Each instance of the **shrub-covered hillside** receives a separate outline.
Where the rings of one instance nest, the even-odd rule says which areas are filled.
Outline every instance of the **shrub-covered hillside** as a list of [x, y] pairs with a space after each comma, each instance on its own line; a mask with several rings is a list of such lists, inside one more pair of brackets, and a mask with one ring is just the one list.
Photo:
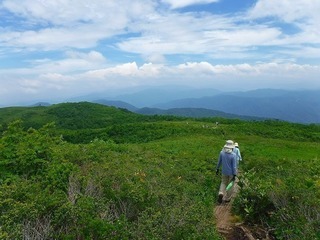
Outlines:
[[251, 122], [215, 118], [197, 119], [139, 115], [123, 110], [87, 103], [67, 103], [44, 107], [0, 109], [1, 128], [0, 151], [0, 239], [222, 239], [215, 228], [213, 209], [216, 204], [217, 189], [220, 182], [214, 171], [218, 155], [226, 139], [233, 139], [239, 142], [244, 161], [241, 166], [240, 184], [242, 188], [234, 203], [234, 212], [247, 223], [263, 225], [278, 239], [315, 239], [319, 238], [320, 190], [319, 173], [320, 127], [315, 125], [301, 125], [275, 121]]
[[142, 116], [130, 112], [124, 109], [118, 109], [114, 107], [107, 107], [102, 105], [85, 102], [79, 103], [65, 103], [53, 105], [46, 107], [42, 106], [30, 107], [16, 107], [0, 108], [0, 121], [3, 123], [8, 123], [15, 119], [19, 119], [23, 120], [23, 126], [28, 127], [39, 128], [49, 122], [54, 122], [58, 128], [69, 129], [81, 129], [105, 127], [110, 124], [135, 122], [140, 120]]

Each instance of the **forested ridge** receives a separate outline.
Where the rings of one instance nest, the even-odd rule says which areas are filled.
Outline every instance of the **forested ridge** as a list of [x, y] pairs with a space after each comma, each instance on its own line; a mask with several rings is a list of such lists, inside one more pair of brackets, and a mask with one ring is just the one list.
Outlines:
[[204, 118], [198, 119], [168, 116], [144, 116], [124, 110], [91, 103], [84, 102], [59, 104], [46, 107], [17, 107], [0, 109], [0, 239], [222, 239], [216, 229], [213, 211], [220, 179], [214, 171], [218, 155], [227, 138], [239, 142], [243, 160], [241, 167], [242, 175], [239, 182], [241, 190], [234, 202], [233, 211], [246, 224], [265, 226], [276, 239], [320, 239], [320, 209], [320, 159], [320, 126], [296, 124], [279, 121], [247, 121], [219, 118]]

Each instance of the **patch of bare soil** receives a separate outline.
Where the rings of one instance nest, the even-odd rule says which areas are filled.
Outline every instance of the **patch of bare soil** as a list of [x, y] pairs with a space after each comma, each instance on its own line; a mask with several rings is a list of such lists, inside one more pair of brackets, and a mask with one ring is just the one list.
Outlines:
[[215, 207], [214, 212], [216, 220], [216, 227], [220, 234], [227, 240], [275, 240], [269, 233], [269, 232], [262, 228], [257, 226], [247, 226], [243, 223], [236, 217], [232, 215], [231, 211], [232, 205], [233, 200], [235, 196], [239, 191], [238, 185], [236, 183], [233, 196], [231, 201], [227, 203], [225, 202]]
[[275, 240], [275, 238], [267, 233], [269, 232], [264, 229], [256, 226], [250, 227], [246, 226], [242, 224], [237, 225], [235, 224], [230, 231], [226, 234], [221, 234], [228, 240]]

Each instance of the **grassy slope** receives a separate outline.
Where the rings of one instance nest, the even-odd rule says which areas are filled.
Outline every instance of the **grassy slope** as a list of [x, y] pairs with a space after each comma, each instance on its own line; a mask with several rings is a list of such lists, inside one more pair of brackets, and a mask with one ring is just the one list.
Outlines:
[[14, 120], [19, 119], [23, 120], [25, 127], [29, 127], [38, 128], [49, 122], [55, 122], [58, 128], [67, 129], [84, 129], [91, 128], [89, 129], [97, 128], [104, 125], [136, 121], [140, 120], [140, 116], [125, 110], [118, 109], [114, 107], [109, 107], [98, 104], [96, 104], [85, 102], [79, 103], [66, 103], [54, 105], [47, 107], [16, 107], [0, 108], [0, 122], [6, 124]]
[[[214, 205], [220, 178], [213, 175], [217, 157], [226, 139], [233, 139], [239, 142], [244, 160], [241, 166], [244, 175], [253, 185], [244, 186], [245, 191], [236, 202], [235, 212], [242, 216], [244, 220], [250, 223], [269, 224], [274, 228], [273, 233], [281, 239], [300, 239], [303, 235], [313, 239], [318, 233], [315, 226], [319, 212], [319, 200], [320, 196], [319, 185], [319, 153], [320, 147], [319, 142], [308, 141], [305, 137], [302, 141], [297, 140], [300, 136], [295, 135], [297, 129], [287, 127], [283, 135], [292, 135], [294, 140], [290, 139], [277, 139], [279, 129], [274, 135], [266, 125], [266, 132], [259, 132], [264, 136], [248, 135], [244, 133], [231, 131], [232, 127], [228, 124], [221, 124], [216, 128], [204, 129], [205, 122], [192, 122], [188, 124], [184, 122], [174, 122], [175, 128], [192, 128], [192, 134], [179, 134], [146, 143], [136, 144], [143, 149], [149, 151], [150, 155], [141, 154], [141, 158], [145, 160], [143, 170], [149, 176], [155, 169], [159, 169], [159, 161], [166, 161], [172, 167], [161, 170], [170, 172], [166, 174], [167, 183], [163, 186], [154, 187], [153, 190], [159, 192], [167, 186], [183, 182], [182, 186], [189, 191], [187, 195], [199, 200], [211, 201]], [[274, 205], [272, 211], [276, 212], [270, 219], [269, 204]], [[316, 213], [311, 217], [306, 215], [304, 211]], [[156, 174], [153, 181], [160, 176]], [[291, 226], [285, 223], [291, 221]]]
[[[86, 132], [86, 137], [90, 136], [92, 141], [96, 135], [91, 132], [96, 133], [99, 138], [116, 142], [114, 150], [106, 151], [106, 143], [94, 143], [79, 145], [67, 144], [65, 151], [58, 149], [59, 154], [64, 154], [63, 158], [81, 164], [98, 161], [99, 165], [95, 170], [104, 170], [103, 177], [113, 181], [110, 186], [117, 198], [121, 198], [123, 192], [117, 189], [131, 190], [128, 198], [146, 206], [145, 210], [141, 212], [140, 220], [135, 227], [136, 235], [146, 232], [151, 233], [153, 224], [159, 225], [159, 232], [153, 233], [160, 236], [164, 230], [195, 228], [194, 232], [206, 232], [203, 228], [212, 230], [213, 214], [210, 210], [214, 205], [220, 179], [213, 174], [218, 155], [226, 139], [232, 139], [239, 142], [244, 161], [240, 167], [256, 188], [248, 189], [244, 188], [244, 194], [238, 201], [238, 206], [235, 210], [249, 221], [256, 218], [244, 215], [245, 210], [254, 217], [258, 208], [248, 209], [254, 205], [243, 201], [247, 196], [254, 200], [258, 194], [258, 203], [266, 196], [276, 205], [279, 215], [275, 214], [272, 220], [275, 227], [275, 232], [280, 238], [291, 233], [292, 239], [299, 238], [299, 223], [308, 224], [312, 235], [312, 226], [316, 221], [311, 218], [310, 223], [302, 213], [295, 219], [296, 212], [286, 212], [284, 208], [293, 204], [299, 207], [303, 196], [309, 196], [308, 200], [304, 206], [308, 211], [319, 212], [319, 172], [320, 132], [318, 126], [311, 126], [269, 121], [263, 122], [249, 122], [221, 119], [218, 127], [215, 126], [216, 119], [204, 119], [200, 120], [180, 119], [165, 121], [160, 118], [148, 118], [115, 109], [84, 103], [86, 104], [64, 104], [46, 108], [41, 107], [29, 109], [19, 108], [1, 110], [1, 121], [8, 121], [18, 117], [24, 118], [31, 127], [47, 121], [56, 121], [59, 128], [65, 127], [78, 136]], [[292, 221], [292, 227], [282, 225], [281, 218]], [[76, 121], [77, 128], [84, 128], [83, 132], [73, 129]], [[152, 202], [156, 203], [155, 208], [147, 210]], [[182, 237], [178, 230], [173, 234]], [[169, 218], [172, 223], [166, 225]], [[284, 203], [278, 199], [285, 199]], [[188, 216], [181, 219], [184, 214]], [[85, 129], [89, 127], [97, 129]]]

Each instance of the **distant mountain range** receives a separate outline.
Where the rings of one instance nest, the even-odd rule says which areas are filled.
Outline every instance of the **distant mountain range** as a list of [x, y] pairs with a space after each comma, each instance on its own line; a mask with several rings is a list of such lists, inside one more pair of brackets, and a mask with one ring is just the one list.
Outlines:
[[[195, 89], [193, 88], [172, 86], [170, 87], [165, 87], [141, 89], [135, 92], [131, 91], [126, 91], [121, 94], [107, 92], [87, 95], [67, 100], [66, 102], [72, 102], [87, 101], [115, 107], [128, 109], [130, 111], [147, 115], [171, 115], [191, 117], [218, 117], [260, 120], [263, 119], [277, 119], [285, 121], [309, 124], [312, 123], [320, 124], [320, 90], [307, 90], [295, 91], [271, 89], [261, 89], [249, 91], [235, 92], [223, 92], [213, 89]], [[36, 106], [47, 106], [51, 104], [44, 102], [33, 104]]]
[[207, 96], [212, 96], [221, 93], [221, 91], [214, 89], [209, 88], [205, 89], [197, 89], [189, 87], [181, 86], [162, 86], [157, 88], [153, 87], [133, 90], [126, 89], [120, 93], [112, 92], [111, 90], [103, 92], [89, 94], [72, 98], [65, 100], [72, 102], [87, 101], [94, 102], [103, 100], [114, 101], [120, 101], [128, 103], [136, 107], [137, 108], [150, 107], [157, 104], [165, 102], [187, 98], [197, 98]]
[[286, 121], [304, 123], [320, 123], [320, 91], [294, 91], [274, 90], [268, 89], [270, 90], [259, 90], [246, 92], [224, 93], [209, 97], [183, 99], [172, 101], [155, 105], [154, 107], [165, 109], [190, 107], [193, 108], [203, 108], [216, 110], [234, 114], [277, 119]]
[[[182, 116], [202, 117], [217, 116], [235, 118], [247, 119], [251, 117], [256, 119], [263, 118], [269, 118], [282, 120], [291, 122], [304, 123], [320, 123], [320, 90], [312, 90], [296, 91], [269, 89], [264, 89], [242, 92], [221, 92], [210, 89], [202, 92], [207, 96], [199, 97], [192, 97], [170, 100], [184, 95], [177, 89], [175, 95], [173, 91], [169, 91], [157, 90], [153, 89], [149, 92], [146, 90], [117, 97], [118, 101], [123, 101], [122, 106], [118, 105], [114, 102], [110, 105], [126, 108], [131, 111], [137, 112], [143, 114], [168, 114]], [[155, 101], [149, 101], [151, 92], [160, 101], [167, 97], [168, 100], [154, 104]], [[134, 99], [139, 99], [139, 105], [147, 106], [147, 108], [136, 108]], [[195, 93], [201, 95], [200, 89]], [[184, 89], [183, 93], [189, 92]], [[107, 102], [103, 102], [107, 105]]]

